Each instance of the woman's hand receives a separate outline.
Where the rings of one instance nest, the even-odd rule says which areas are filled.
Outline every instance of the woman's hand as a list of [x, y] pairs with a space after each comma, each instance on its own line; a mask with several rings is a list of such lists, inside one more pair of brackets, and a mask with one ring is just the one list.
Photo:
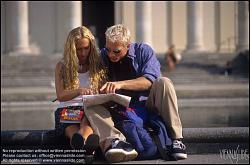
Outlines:
[[93, 93], [93, 91], [91, 89], [87, 88], [79, 88], [78, 91], [79, 95], [92, 95]]

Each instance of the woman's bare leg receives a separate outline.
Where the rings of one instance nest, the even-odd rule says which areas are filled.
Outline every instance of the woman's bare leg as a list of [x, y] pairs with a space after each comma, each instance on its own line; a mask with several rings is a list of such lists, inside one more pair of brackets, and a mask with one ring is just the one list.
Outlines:
[[80, 128], [78, 132], [78, 133], [82, 135], [84, 139], [87, 139], [88, 136], [92, 134], [93, 134], [93, 130], [90, 125], [90, 124], [86, 118], [85, 118], [81, 121], [80, 126]]
[[66, 126], [65, 132], [65, 136], [69, 138], [70, 140], [74, 134], [78, 132], [80, 128], [78, 128], [80, 127], [76, 125], [72, 125], [67, 127]]

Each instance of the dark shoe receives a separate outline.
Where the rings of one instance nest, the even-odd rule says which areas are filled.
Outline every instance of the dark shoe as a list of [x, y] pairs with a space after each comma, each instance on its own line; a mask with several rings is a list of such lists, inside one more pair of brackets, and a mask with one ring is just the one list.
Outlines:
[[75, 133], [72, 137], [70, 141], [70, 146], [71, 144], [72, 149], [83, 149], [84, 143], [84, 138], [79, 133]]
[[134, 159], [138, 156], [138, 154], [134, 148], [133, 149], [132, 145], [124, 141], [122, 141], [118, 139], [114, 139], [110, 147], [105, 153], [105, 157], [108, 161], [112, 163], [119, 162], [130, 161]]
[[86, 155], [90, 155], [94, 153], [94, 152], [99, 146], [99, 136], [95, 134], [92, 134], [87, 137], [89, 138], [87, 138], [84, 146], [83, 149], [86, 150]]
[[177, 160], [184, 159], [186, 159], [187, 158], [186, 147], [182, 142], [181, 140], [174, 140], [172, 146], [172, 152], [171, 156]]

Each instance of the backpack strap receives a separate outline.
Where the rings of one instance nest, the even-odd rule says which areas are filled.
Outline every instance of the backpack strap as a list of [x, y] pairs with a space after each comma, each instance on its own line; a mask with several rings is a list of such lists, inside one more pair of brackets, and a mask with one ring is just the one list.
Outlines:
[[171, 159], [169, 155], [170, 155], [170, 151], [163, 148], [163, 144], [161, 144], [161, 141], [158, 135], [152, 128], [148, 127], [147, 128], [147, 129], [156, 145], [161, 157], [165, 160], [169, 160]]
[[156, 145], [162, 159], [167, 160], [175, 160], [171, 155], [171, 150], [170, 148], [172, 144], [172, 141], [168, 135], [165, 125], [162, 119], [159, 115], [151, 113], [149, 121], [147, 125], [148, 126], [147, 129], [149, 132]]

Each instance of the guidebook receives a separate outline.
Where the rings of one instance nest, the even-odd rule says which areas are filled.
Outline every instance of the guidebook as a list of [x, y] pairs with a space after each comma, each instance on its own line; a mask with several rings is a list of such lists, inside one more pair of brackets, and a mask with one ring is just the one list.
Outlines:
[[110, 94], [106, 94], [90, 95], [82, 95], [82, 98], [84, 107], [88, 107], [89, 106], [102, 104], [109, 101], [113, 101], [126, 107], [128, 107], [131, 99], [131, 97], [124, 95], [113, 93], [108, 93]]
[[124, 95], [113, 93], [108, 93], [110, 94], [105, 94], [87, 95], [82, 95], [75, 98], [69, 101], [63, 102], [63, 106], [65, 107], [70, 106], [81, 106], [88, 107], [90, 106], [102, 104], [109, 101], [113, 101], [126, 107], [128, 107], [131, 99], [131, 97]]
[[[110, 94], [106, 94], [88, 95], [82, 95], [75, 98], [69, 101], [63, 102], [64, 107], [66, 107], [61, 112], [60, 122], [65, 123], [80, 123], [84, 116], [84, 110], [82, 109], [85, 109], [90, 106], [102, 104], [109, 101], [113, 101], [126, 107], [128, 107], [131, 99], [131, 97], [119, 94], [113, 93], [108, 93]], [[77, 110], [69, 108], [70, 107], [72, 107], [72, 105], [75, 106], [82, 106], [85, 108]]]

